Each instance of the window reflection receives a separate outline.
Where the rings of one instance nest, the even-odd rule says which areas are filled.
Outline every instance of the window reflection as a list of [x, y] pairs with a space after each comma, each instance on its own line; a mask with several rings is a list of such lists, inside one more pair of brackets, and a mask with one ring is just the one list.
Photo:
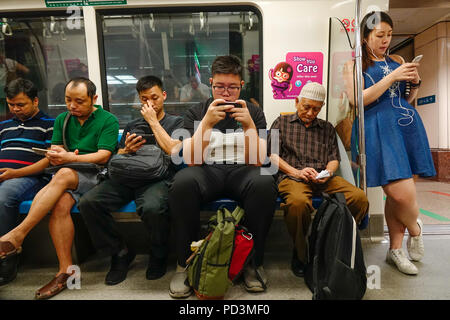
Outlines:
[[14, 17], [2, 18], [2, 23], [8, 22], [7, 35], [0, 31], [0, 119], [6, 119], [11, 117], [7, 107], [3, 89], [8, 82], [18, 77], [29, 79], [35, 83], [39, 91], [40, 109], [54, 117], [66, 109], [64, 102], [64, 86], [71, 77], [88, 75], [84, 26], [82, 16], [80, 20], [79, 28], [71, 29], [67, 27], [67, 17], [63, 14], [59, 16], [25, 17]]
[[206, 100], [211, 94], [211, 87], [209, 81], [211, 64], [218, 55], [234, 54], [240, 58], [244, 67], [243, 78], [246, 83], [243, 89], [242, 98], [255, 101], [261, 101], [259, 87], [259, 39], [260, 25], [256, 14], [248, 11], [230, 12], [153, 13], [130, 15], [103, 15], [102, 20], [108, 95], [109, 108], [119, 119], [122, 129], [128, 121], [140, 117], [139, 111], [131, 107], [139, 104], [135, 88], [136, 81], [142, 76], [153, 75], [162, 78], [167, 97], [164, 109], [169, 113], [181, 115], [190, 107]]

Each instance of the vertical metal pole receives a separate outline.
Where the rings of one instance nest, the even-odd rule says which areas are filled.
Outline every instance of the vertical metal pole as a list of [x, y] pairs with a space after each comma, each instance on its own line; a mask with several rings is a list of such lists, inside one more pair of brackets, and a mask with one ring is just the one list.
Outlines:
[[356, 0], [355, 13], [355, 56], [356, 78], [356, 98], [358, 111], [359, 129], [358, 136], [359, 134], [359, 156], [360, 178], [360, 187], [367, 195], [366, 178], [366, 163], [365, 142], [364, 119], [363, 87], [362, 74], [362, 51], [360, 33], [360, 15], [361, 11], [360, 4], [360, 0]]

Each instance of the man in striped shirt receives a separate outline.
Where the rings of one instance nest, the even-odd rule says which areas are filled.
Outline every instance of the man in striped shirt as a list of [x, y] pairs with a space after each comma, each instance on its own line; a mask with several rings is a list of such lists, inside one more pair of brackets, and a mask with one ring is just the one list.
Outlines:
[[294, 243], [294, 251], [291, 266], [294, 275], [302, 278], [306, 259], [306, 236], [311, 220], [311, 215], [314, 209], [312, 205], [312, 195], [319, 195], [323, 192], [330, 193], [342, 192], [346, 199], [349, 209], [358, 224], [368, 212], [369, 202], [364, 192], [351, 184], [341, 177], [333, 175], [339, 167], [340, 158], [335, 129], [332, 124], [317, 117], [324, 103], [325, 97], [325, 88], [318, 83], [312, 82], [305, 84], [299, 96], [295, 99], [297, 112], [292, 115], [280, 116], [273, 122], [267, 145], [271, 146], [272, 133], [275, 129], [279, 130], [279, 153], [272, 152], [270, 156], [272, 162], [280, 168], [277, 179], [279, 192], [284, 201], [280, 207], [284, 210], [286, 225]]
[[[44, 148], [50, 148], [54, 120], [49, 117], [39, 110], [39, 100], [37, 96], [37, 89], [31, 81], [23, 79], [17, 79], [10, 82], [5, 89], [7, 103], [10, 111], [13, 115], [12, 119], [0, 122], [0, 237], [17, 226], [19, 214], [18, 206], [23, 201], [33, 199], [36, 193], [47, 184], [49, 178], [41, 173], [48, 166], [49, 162], [46, 157], [35, 153], [32, 149], [33, 147]], [[17, 270], [17, 257], [12, 257], [0, 263], [0, 286], [14, 280]]]

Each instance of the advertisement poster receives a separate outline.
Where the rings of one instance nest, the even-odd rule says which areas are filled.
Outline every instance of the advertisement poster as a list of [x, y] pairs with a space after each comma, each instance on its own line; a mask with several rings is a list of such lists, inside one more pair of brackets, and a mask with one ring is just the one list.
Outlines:
[[323, 72], [323, 54], [320, 52], [291, 52], [286, 54], [286, 60], [277, 64], [268, 71], [274, 99], [295, 99], [299, 94], [303, 85], [309, 82], [317, 82], [322, 84]]
[[330, 74], [330, 81], [328, 85], [330, 89], [332, 97], [338, 99], [342, 97], [342, 93], [347, 90], [346, 89], [343, 74], [344, 76], [344, 68], [346, 63], [352, 60], [355, 54], [351, 51], [344, 51], [340, 52], [334, 52], [332, 55], [332, 60]]

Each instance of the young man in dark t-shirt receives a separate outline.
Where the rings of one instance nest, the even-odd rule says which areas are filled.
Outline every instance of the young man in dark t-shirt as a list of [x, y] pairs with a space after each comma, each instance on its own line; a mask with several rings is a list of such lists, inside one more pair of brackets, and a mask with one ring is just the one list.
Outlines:
[[[136, 210], [151, 235], [150, 242], [150, 253], [146, 277], [150, 280], [157, 279], [163, 276], [166, 270], [168, 251], [168, 238], [170, 230], [168, 211], [168, 191], [169, 183], [172, 177], [153, 182], [138, 188], [132, 188], [116, 182], [110, 179], [105, 180], [83, 196], [80, 201], [79, 207], [96, 248], [111, 255], [111, 267], [105, 279], [105, 285], [115, 285], [126, 279], [129, 266], [135, 256], [134, 250], [126, 244], [116, 225], [115, 221], [111, 213], [116, 211], [132, 200], [136, 201]], [[183, 121], [181, 117], [171, 115], [164, 113], [164, 102], [167, 96], [160, 79], [153, 76], [147, 76], [142, 78], [137, 82], [136, 87], [142, 106], [141, 110], [142, 118], [129, 122], [124, 130], [119, 146], [118, 154], [125, 154], [136, 153], [147, 141], [138, 133], [150, 133], [154, 135], [155, 141], [149, 141], [158, 144], [164, 152], [170, 155], [175, 147], [182, 142], [171, 139], [173, 131], [182, 127]]]
[[170, 210], [175, 233], [178, 266], [170, 285], [169, 294], [174, 298], [186, 298], [193, 292], [187, 283], [186, 259], [190, 256], [190, 243], [197, 240], [200, 223], [200, 210], [203, 204], [225, 196], [236, 200], [245, 211], [245, 224], [254, 237], [255, 253], [253, 261], [243, 272], [245, 289], [250, 292], [260, 292], [266, 289], [267, 278], [263, 268], [264, 244], [272, 219], [276, 205], [277, 187], [271, 174], [262, 174], [263, 170], [260, 166], [265, 161], [266, 143], [259, 135], [259, 130], [266, 131], [266, 121], [261, 108], [239, 98], [244, 82], [242, 78], [242, 68], [239, 58], [232, 56], [220, 56], [215, 59], [211, 67], [212, 75], [210, 79], [213, 97], [202, 105], [191, 108], [185, 115], [184, 128], [191, 132], [192, 138], [183, 140], [183, 157], [189, 167], [177, 172], [170, 190], [169, 197]]

